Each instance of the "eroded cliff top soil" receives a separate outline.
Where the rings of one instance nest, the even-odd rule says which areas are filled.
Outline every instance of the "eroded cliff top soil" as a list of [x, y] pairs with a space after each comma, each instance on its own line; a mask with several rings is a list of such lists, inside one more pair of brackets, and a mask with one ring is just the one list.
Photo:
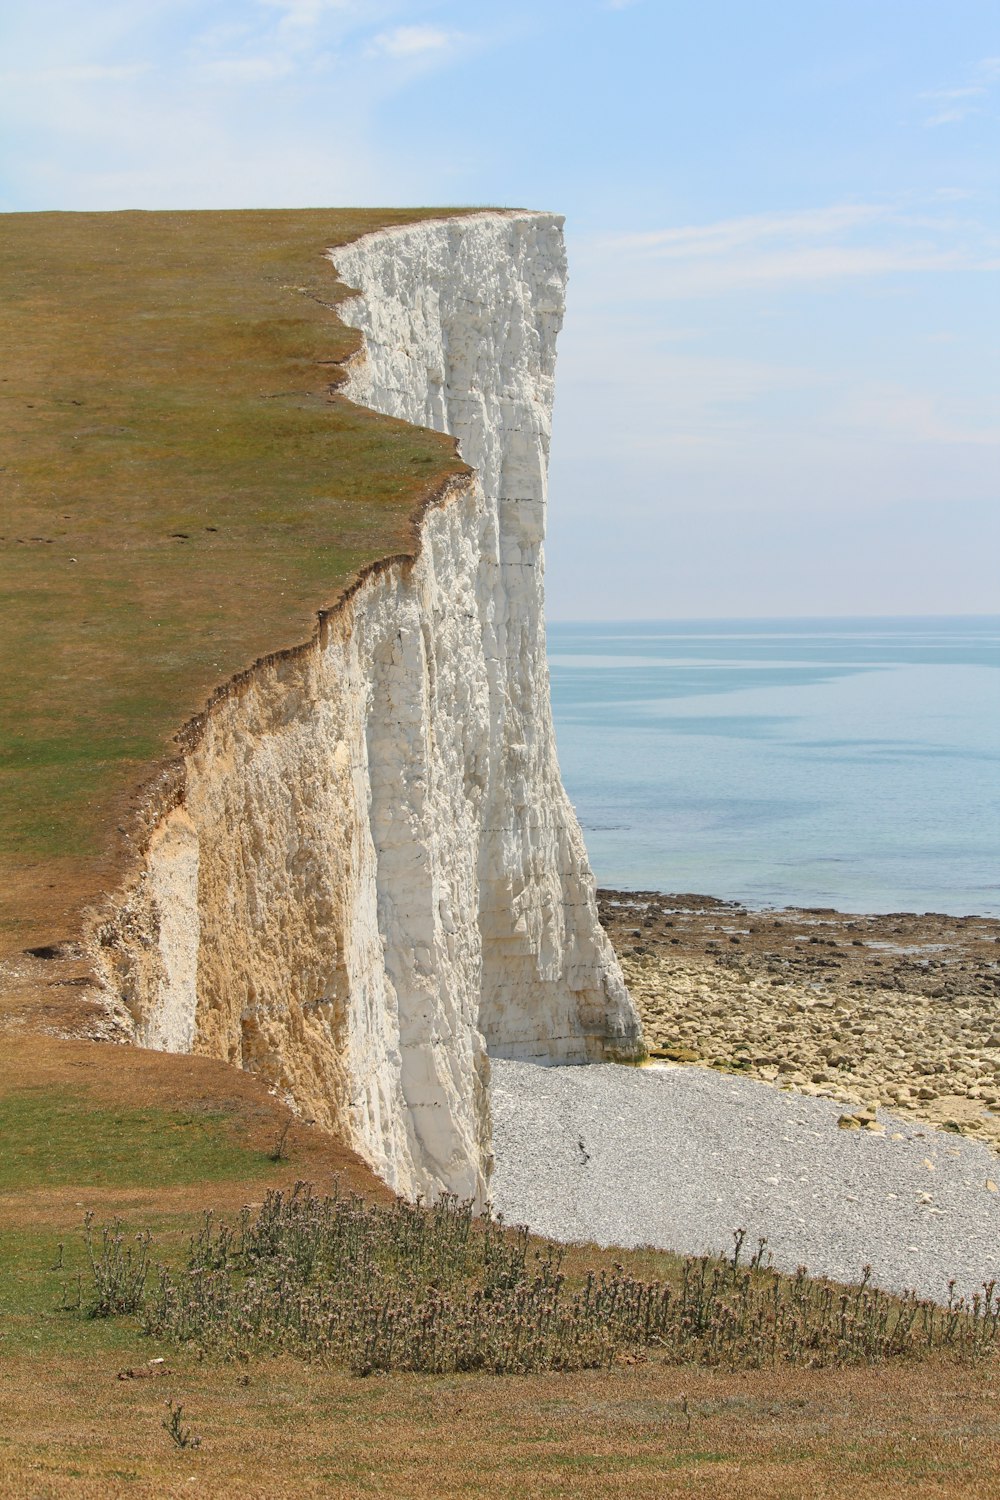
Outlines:
[[325, 251], [378, 228], [463, 211], [412, 209], [214, 212], [9, 214], [0, 216], [0, 340], [5, 351], [0, 393], [0, 650], [5, 668], [0, 679], [0, 954], [73, 936], [80, 907], [113, 882], [128, 851], [121, 838], [134, 826], [136, 792], [177, 748], [172, 737], [220, 685], [264, 655], [308, 641], [319, 609], [331, 606], [360, 569], [385, 556], [412, 553], [414, 514], [458, 464], [452, 439], [360, 409], [336, 395], [340, 363], [358, 348], [358, 335], [337, 320], [334, 307], [346, 294]]
[[804, 1092], [844, 1100], [849, 1115], [875, 1103], [1000, 1142], [1000, 921], [933, 914], [846, 915], [819, 909], [748, 910], [738, 904], [700, 896], [599, 891], [600, 916], [617, 950], [652, 1052], [673, 1060], [724, 1068]]

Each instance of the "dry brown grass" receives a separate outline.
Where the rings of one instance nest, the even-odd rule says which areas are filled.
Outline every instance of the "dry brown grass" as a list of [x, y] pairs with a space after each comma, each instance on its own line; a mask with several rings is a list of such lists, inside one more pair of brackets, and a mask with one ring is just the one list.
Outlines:
[[[740, 1375], [668, 1369], [654, 1363], [607, 1373], [510, 1379], [482, 1376], [380, 1378], [364, 1381], [278, 1360], [215, 1368], [167, 1355], [171, 1376], [119, 1381], [118, 1370], [149, 1359], [147, 1346], [92, 1360], [18, 1357], [0, 1374], [0, 1495], [98, 1497], [110, 1495], [248, 1497], [376, 1496], [413, 1497], [673, 1496], [752, 1497], [761, 1500], [851, 1500], [877, 1492], [880, 1500], [925, 1496], [943, 1500], [994, 1500], [1000, 1489], [1000, 1437], [993, 1372], [935, 1364], [908, 1370]], [[203, 1440], [199, 1450], [177, 1451], [161, 1427], [167, 1396], [184, 1405], [184, 1419]]]
[[[126, 1129], [129, 1110], [169, 1109], [222, 1115], [246, 1153], [246, 1170], [226, 1180], [176, 1186], [74, 1183], [7, 1194], [0, 1201], [0, 1299], [11, 1297], [11, 1277], [33, 1283], [21, 1304], [0, 1320], [0, 1497], [209, 1496], [225, 1497], [393, 1496], [397, 1497], [652, 1496], [688, 1495], [843, 1500], [879, 1491], [879, 1500], [924, 1496], [945, 1500], [993, 1500], [1000, 1492], [1000, 1428], [996, 1363], [958, 1364], [946, 1357], [842, 1371], [774, 1370], [734, 1373], [667, 1366], [655, 1355], [602, 1372], [521, 1377], [394, 1375], [363, 1379], [284, 1358], [225, 1363], [151, 1343], [122, 1319], [98, 1324], [56, 1311], [61, 1277], [50, 1271], [58, 1241], [77, 1241], [84, 1208], [154, 1226], [158, 1243], [179, 1248], [204, 1207], [227, 1214], [300, 1176], [322, 1183], [337, 1174], [350, 1189], [387, 1199], [387, 1191], [341, 1143], [309, 1127], [292, 1125], [289, 1162], [274, 1166], [267, 1155], [287, 1113], [256, 1079], [212, 1061], [95, 1044], [21, 1036], [10, 1045], [4, 1089], [75, 1090], [83, 1106], [119, 1106]], [[184, 1406], [184, 1419], [203, 1440], [198, 1450], [177, 1450], [162, 1427], [168, 1396]], [[619, 1256], [636, 1276], [660, 1275], [662, 1257], [647, 1252]], [[172, 1375], [119, 1381], [119, 1370], [143, 1367], [161, 1354]], [[577, 1248], [567, 1256], [567, 1271], [611, 1262], [614, 1255]]]

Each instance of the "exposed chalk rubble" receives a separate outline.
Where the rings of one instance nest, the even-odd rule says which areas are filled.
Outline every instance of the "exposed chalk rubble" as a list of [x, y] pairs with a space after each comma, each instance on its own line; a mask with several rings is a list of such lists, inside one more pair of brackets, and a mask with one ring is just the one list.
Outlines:
[[488, 213], [377, 232], [335, 252], [338, 273], [361, 293], [340, 311], [365, 337], [345, 394], [378, 410], [454, 434], [474, 475], [456, 478], [424, 515], [417, 559], [376, 569], [323, 621], [313, 643], [260, 665], [214, 703], [186, 754], [183, 779], [150, 840], [144, 871], [121, 893], [95, 936], [108, 993], [124, 1004], [140, 1045], [214, 1055], [257, 1072], [322, 1124], [337, 1124], [391, 1186], [406, 1194], [446, 1189], [482, 1198], [492, 1168], [487, 1056], [566, 1062], [642, 1055], [641, 1031], [616, 959], [600, 925], [582, 835], [559, 778], [549, 704], [543, 621], [542, 546], [555, 349], [566, 281], [560, 220], [549, 215]]

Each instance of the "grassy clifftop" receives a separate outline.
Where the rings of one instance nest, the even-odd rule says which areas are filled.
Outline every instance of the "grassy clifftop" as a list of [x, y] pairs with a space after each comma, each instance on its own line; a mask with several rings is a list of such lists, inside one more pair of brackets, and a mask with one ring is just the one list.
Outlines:
[[440, 214], [426, 209], [0, 215], [0, 339], [6, 352], [0, 387], [0, 642], [5, 671], [0, 676], [0, 953], [60, 936], [117, 872], [117, 827], [127, 821], [129, 800], [170, 748], [173, 734], [218, 685], [262, 655], [309, 638], [317, 609], [331, 604], [360, 568], [382, 556], [412, 551], [412, 520], [419, 501], [458, 466], [452, 440], [358, 409], [335, 394], [339, 363], [357, 348], [358, 335], [339, 323], [333, 310], [346, 293], [324, 252], [374, 229]]

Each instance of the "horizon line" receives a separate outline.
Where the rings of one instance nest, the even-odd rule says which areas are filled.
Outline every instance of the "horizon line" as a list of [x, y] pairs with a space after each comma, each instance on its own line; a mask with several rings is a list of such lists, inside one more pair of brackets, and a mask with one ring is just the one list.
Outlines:
[[546, 625], [641, 625], [747, 623], [855, 623], [865, 621], [902, 622], [951, 621], [971, 622], [979, 621], [1000, 623], [1000, 612], [990, 613], [871, 614], [801, 614], [660, 616], [587, 618], [581, 617], [546, 617]]

